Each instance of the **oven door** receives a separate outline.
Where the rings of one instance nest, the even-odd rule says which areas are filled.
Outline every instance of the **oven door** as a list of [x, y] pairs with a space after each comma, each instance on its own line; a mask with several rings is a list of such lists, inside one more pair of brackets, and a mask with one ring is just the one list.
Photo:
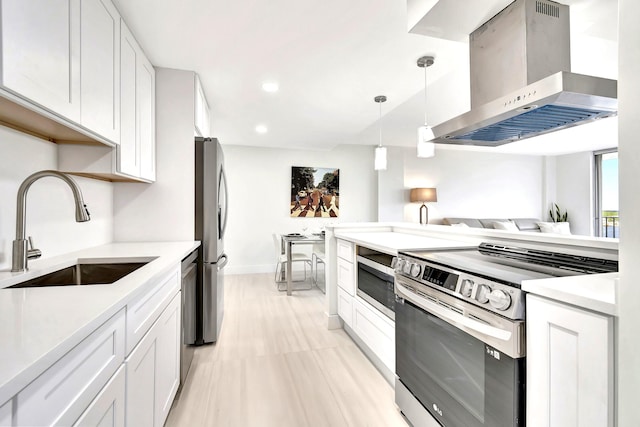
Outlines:
[[525, 357], [513, 358], [489, 345], [457, 326], [427, 311], [405, 298], [402, 303], [396, 303], [396, 373], [403, 384], [430, 414], [445, 427], [503, 426], [525, 426]]
[[359, 260], [357, 264], [357, 295], [380, 311], [388, 317], [394, 319], [395, 300], [394, 285], [394, 276], [386, 273], [377, 268]]

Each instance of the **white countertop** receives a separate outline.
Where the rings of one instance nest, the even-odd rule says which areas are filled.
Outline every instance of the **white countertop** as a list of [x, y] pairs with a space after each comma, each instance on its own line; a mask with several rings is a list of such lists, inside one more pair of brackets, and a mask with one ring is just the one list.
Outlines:
[[[145, 286], [177, 265], [186, 255], [199, 246], [199, 242], [189, 241], [184, 242], [114, 243], [58, 256], [29, 262], [29, 271], [25, 273], [0, 272], [0, 344], [0, 406], [32, 381], [98, 327], [121, 309], [132, 299], [144, 291]], [[80, 259], [96, 259], [134, 258], [156, 258], [146, 265], [110, 285], [99, 285], [2, 289], [12, 285], [74, 264]]]
[[336, 229], [335, 237], [355, 243], [358, 245], [366, 247], [395, 255], [401, 250], [436, 249], [451, 249], [473, 247], [478, 245], [480, 241], [474, 242], [444, 239], [404, 233], [383, 231], [379, 232], [342, 232]]
[[577, 276], [560, 277], [556, 278], [524, 281], [521, 286], [524, 291], [558, 301], [563, 303], [570, 304], [604, 314], [613, 316], [617, 315], [616, 303], [617, 299], [616, 295], [619, 273], [612, 273]]

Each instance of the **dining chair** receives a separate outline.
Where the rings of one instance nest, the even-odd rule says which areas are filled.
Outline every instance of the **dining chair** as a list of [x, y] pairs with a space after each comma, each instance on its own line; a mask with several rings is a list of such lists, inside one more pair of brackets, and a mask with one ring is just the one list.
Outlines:
[[[324, 244], [314, 244], [312, 251], [312, 278], [313, 284], [317, 287], [325, 294], [325, 286], [326, 280], [325, 271], [326, 267], [325, 258]], [[321, 283], [318, 280], [318, 268], [319, 264], [323, 264], [322, 279]]]
[[[286, 250], [282, 242], [282, 235], [273, 232], [273, 237], [277, 262], [276, 267], [274, 280], [279, 291], [282, 291], [286, 290], [286, 276], [287, 256], [285, 250]], [[312, 272], [312, 259], [307, 254], [300, 252], [291, 252], [292, 265], [297, 262], [303, 262], [304, 266], [304, 280], [298, 280], [296, 281], [292, 280], [292, 282], [307, 282], [307, 265]], [[297, 291], [302, 289], [296, 288]]]

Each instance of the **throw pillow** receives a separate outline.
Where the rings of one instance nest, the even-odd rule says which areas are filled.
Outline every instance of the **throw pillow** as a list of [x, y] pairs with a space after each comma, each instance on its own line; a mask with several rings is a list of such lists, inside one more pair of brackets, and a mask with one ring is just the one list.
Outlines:
[[469, 228], [469, 226], [467, 224], [463, 223], [457, 223], [449, 225], [452, 227]]
[[552, 233], [556, 234], [569, 235], [571, 234], [570, 230], [570, 226], [569, 222], [560, 222], [556, 223], [552, 222], [538, 222], [538, 227], [539, 225], [541, 233]]
[[496, 221], [492, 223], [494, 229], [504, 230], [511, 231], [519, 231], [519, 230], [515, 223], [511, 221]]

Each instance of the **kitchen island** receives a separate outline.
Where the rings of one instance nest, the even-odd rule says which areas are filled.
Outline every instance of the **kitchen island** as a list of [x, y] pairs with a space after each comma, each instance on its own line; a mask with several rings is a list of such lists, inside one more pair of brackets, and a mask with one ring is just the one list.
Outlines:
[[[17, 424], [25, 424], [21, 416], [21, 405], [28, 407], [31, 399], [37, 401], [38, 391], [34, 385], [48, 374], [52, 367], [59, 367], [62, 360], [74, 355], [77, 364], [83, 362], [82, 356], [76, 354], [87, 339], [106, 326], [113, 325], [112, 333], [106, 330], [102, 343], [113, 339], [114, 354], [106, 359], [117, 369], [127, 356], [131, 357], [136, 354], [135, 345], [145, 343], [153, 324], [166, 309], [175, 305], [172, 321], [177, 321], [179, 336], [180, 318], [180, 260], [199, 246], [199, 242], [114, 243], [30, 262], [29, 271], [22, 273], [0, 272], [0, 321], [4, 325], [0, 332], [0, 339], [3, 347], [0, 357], [0, 425], [18, 414]], [[15, 284], [85, 261], [105, 262], [149, 262], [111, 285], [58, 286], [27, 288], [6, 288]], [[82, 397], [88, 405], [95, 395]], [[52, 421], [66, 420], [54, 413]], [[49, 402], [48, 406], [62, 405], [62, 402]], [[73, 412], [80, 414], [84, 408], [75, 408]], [[89, 370], [85, 375], [95, 375]]]
[[[615, 338], [615, 317], [617, 313], [618, 272], [523, 280], [520, 288], [526, 292], [527, 310], [526, 326], [527, 390], [527, 424], [613, 426], [615, 409], [614, 382]], [[416, 226], [409, 224], [354, 224], [334, 227], [327, 231], [327, 282], [326, 311], [329, 328], [343, 327], [389, 381], [395, 374], [395, 323], [352, 290], [358, 288], [356, 256], [362, 248], [371, 248], [384, 253], [395, 255], [404, 250], [437, 251], [477, 245], [482, 242], [571, 254], [581, 257], [617, 260], [618, 239], [609, 239], [484, 229], [458, 228], [434, 225]], [[353, 283], [345, 281], [348, 276]]]

